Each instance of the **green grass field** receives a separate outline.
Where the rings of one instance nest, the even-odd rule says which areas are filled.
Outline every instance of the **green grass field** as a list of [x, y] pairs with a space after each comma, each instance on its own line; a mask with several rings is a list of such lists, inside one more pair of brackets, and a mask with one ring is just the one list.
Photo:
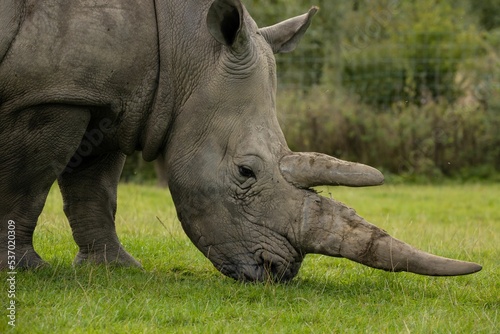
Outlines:
[[[322, 188], [323, 195], [334, 197], [354, 208], [369, 221], [386, 230], [392, 235], [422, 249], [439, 255], [477, 262], [483, 265], [483, 270], [475, 275], [445, 278], [420, 276], [406, 273], [389, 273], [365, 267], [347, 260], [308, 254], [298, 276], [288, 284], [254, 284], [237, 282], [221, 275], [185, 236], [178, 222], [168, 191], [151, 187], [121, 184], [117, 217], [117, 229], [125, 248], [143, 264], [145, 270], [107, 267], [72, 267], [71, 263], [77, 250], [61, 207], [61, 198], [56, 187], [49, 195], [45, 209], [39, 221], [34, 242], [39, 254], [52, 266], [32, 272], [17, 272], [16, 277], [16, 326], [12, 330], [7, 317], [7, 284], [2, 285], [0, 332], [37, 333], [317, 333], [500, 333], [500, 185], [447, 185], [439, 186], [403, 185], [368, 188]], [[1, 273], [5, 283], [7, 273]]]

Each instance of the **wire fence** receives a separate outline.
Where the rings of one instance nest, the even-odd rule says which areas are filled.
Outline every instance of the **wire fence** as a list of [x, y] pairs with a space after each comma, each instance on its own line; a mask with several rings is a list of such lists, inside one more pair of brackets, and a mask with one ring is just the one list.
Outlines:
[[[380, 47], [355, 48], [351, 45], [347, 45], [318, 56], [317, 51], [318, 45], [314, 43], [300, 45], [301, 52], [277, 56], [279, 90], [307, 90], [316, 85], [329, 85], [355, 95], [363, 102], [372, 105], [387, 107], [398, 101], [411, 101], [421, 105], [428, 99], [444, 98], [450, 101], [473, 94], [482, 99], [486, 98], [485, 94], [498, 94], [500, 83], [500, 65], [498, 53], [488, 53], [476, 44], [455, 45], [447, 41], [457, 39], [449, 36], [441, 43], [435, 37], [418, 35], [400, 36], [401, 43], [385, 43]], [[410, 42], [421, 39], [420, 43]]]

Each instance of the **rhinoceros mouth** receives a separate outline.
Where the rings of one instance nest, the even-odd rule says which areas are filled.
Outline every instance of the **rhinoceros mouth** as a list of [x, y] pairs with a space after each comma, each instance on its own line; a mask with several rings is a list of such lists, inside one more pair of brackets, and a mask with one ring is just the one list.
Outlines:
[[246, 282], [288, 282], [296, 276], [301, 266], [301, 261], [297, 261], [295, 262], [281, 263], [271, 262], [267, 262], [260, 264], [244, 264], [240, 263], [235, 265], [224, 264], [220, 266], [216, 266], [219, 271], [223, 274], [236, 280]]
[[248, 282], [285, 282], [294, 278], [297, 274], [300, 268], [303, 258], [300, 254], [287, 248], [285, 253], [283, 249], [271, 251], [263, 248], [261, 244], [254, 244], [251, 250], [247, 248], [246, 253], [234, 254], [227, 256], [227, 252], [217, 247], [212, 246], [206, 255], [217, 269], [223, 274], [236, 280]]

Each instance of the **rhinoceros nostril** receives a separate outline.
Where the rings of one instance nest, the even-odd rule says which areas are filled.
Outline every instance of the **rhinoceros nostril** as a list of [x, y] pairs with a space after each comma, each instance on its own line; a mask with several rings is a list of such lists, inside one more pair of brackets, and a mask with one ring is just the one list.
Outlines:
[[259, 253], [259, 258], [258, 262], [263, 272], [263, 279], [266, 280], [279, 281], [286, 280], [287, 273], [287, 269], [288, 265], [283, 259], [270, 253], [265, 250], [261, 250]]

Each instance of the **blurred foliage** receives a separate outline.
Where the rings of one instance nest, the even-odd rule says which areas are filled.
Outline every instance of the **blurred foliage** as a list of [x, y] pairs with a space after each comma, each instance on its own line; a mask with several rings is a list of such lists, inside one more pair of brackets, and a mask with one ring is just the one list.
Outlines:
[[398, 101], [408, 101], [418, 104], [424, 103], [429, 99], [444, 98], [453, 101], [463, 93], [460, 85], [455, 82], [458, 68], [463, 61], [481, 55], [480, 38], [476, 27], [465, 19], [466, 9], [446, 2], [431, 0], [423, 0], [418, 2], [403, 2], [392, 7], [366, 8], [370, 13], [358, 13], [363, 16], [372, 17], [373, 21], [367, 25], [365, 31], [361, 32], [366, 34], [364, 42], [360, 47], [352, 37], [348, 42], [351, 49], [344, 48], [345, 66], [342, 80], [343, 86], [359, 94], [363, 102], [376, 106], [387, 106]]
[[434, 179], [446, 176], [464, 179], [485, 179], [495, 176], [500, 169], [500, 108], [495, 111], [486, 109], [478, 100], [471, 98], [451, 103], [445, 99], [429, 102], [424, 105], [409, 104], [402, 102], [394, 104], [382, 113], [378, 113], [349, 94], [333, 94], [318, 87], [308, 94], [298, 94], [293, 91], [282, 94], [280, 120], [290, 148], [295, 151], [319, 151], [348, 160], [362, 162], [379, 168], [387, 173], [413, 177], [417, 175]]
[[480, 23], [485, 29], [490, 30], [497, 28], [500, 28], [500, 1], [496, 0], [487, 0], [473, 1], [473, 6], [471, 1], [471, 7], [474, 12], [478, 15]]
[[158, 179], [158, 175], [155, 170], [155, 163], [151, 162], [147, 162], [143, 160], [141, 152], [136, 152], [130, 156], [128, 156], [124, 167], [122, 173], [120, 181], [125, 182], [130, 182], [144, 184], [151, 184], [155, 183], [159, 184], [156, 180]]
[[[498, 178], [500, 167], [500, 57], [500, 0], [407, 0], [355, 0], [349, 1], [311, 0], [242, 0], [259, 26], [263, 27], [306, 12], [313, 4], [321, 7], [312, 25], [294, 53], [276, 55], [279, 82], [278, 103], [280, 121], [291, 149], [299, 151], [317, 151], [369, 164], [391, 173], [413, 177], [420, 175], [433, 178], [447, 176], [469, 179]], [[127, 163], [123, 178], [127, 180], [149, 180], [154, 173], [153, 164], [143, 163], [138, 154], [130, 158]]]

